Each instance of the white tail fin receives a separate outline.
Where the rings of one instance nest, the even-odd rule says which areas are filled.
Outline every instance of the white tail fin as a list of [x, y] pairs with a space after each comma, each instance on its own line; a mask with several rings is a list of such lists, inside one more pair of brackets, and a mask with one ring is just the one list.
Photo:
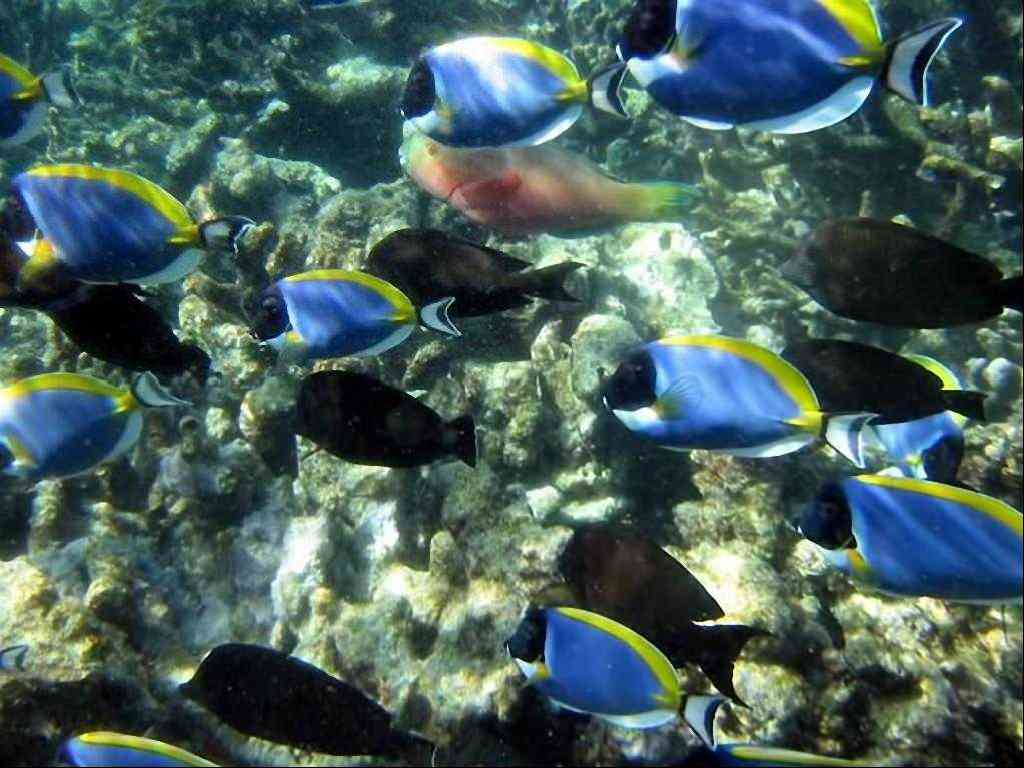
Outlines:
[[422, 324], [433, 330], [457, 337], [463, 336], [462, 334], [449, 318], [448, 311], [455, 301], [454, 297], [448, 297], [421, 308], [419, 313]]
[[926, 79], [929, 66], [948, 36], [962, 25], [962, 20], [957, 18], [946, 18], [934, 22], [899, 38], [891, 44], [884, 74], [884, 81], [887, 88], [909, 101], [925, 107], [929, 104]]
[[716, 745], [714, 723], [715, 716], [720, 706], [728, 700], [724, 697], [717, 695], [691, 695], [685, 697], [682, 713], [684, 720], [700, 739], [708, 748], [713, 749]]
[[230, 250], [237, 255], [239, 251], [239, 245], [244, 239], [246, 235], [256, 224], [252, 219], [240, 216], [227, 216], [210, 220], [201, 224], [199, 228], [200, 240], [205, 248], [216, 250]]
[[153, 373], [148, 371], [139, 375], [133, 382], [131, 388], [132, 394], [143, 407], [161, 407], [192, 406], [190, 402], [177, 398], [162, 385]]
[[617, 62], [595, 73], [589, 80], [589, 86], [590, 98], [592, 106], [599, 110], [625, 118], [629, 117], [621, 101], [620, 92], [623, 81], [628, 70], [625, 64], [621, 62]]
[[877, 415], [872, 413], [826, 415], [826, 422], [824, 438], [828, 444], [858, 467], [863, 469], [866, 465], [864, 458], [864, 430]]
[[81, 101], [73, 86], [69, 70], [65, 68], [43, 75], [42, 80], [42, 85], [48, 101], [59, 108], [68, 109], [80, 105]]

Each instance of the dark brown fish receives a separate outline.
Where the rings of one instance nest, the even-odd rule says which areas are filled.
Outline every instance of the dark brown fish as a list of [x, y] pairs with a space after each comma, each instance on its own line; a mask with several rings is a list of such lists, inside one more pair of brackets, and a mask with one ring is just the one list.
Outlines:
[[437, 413], [413, 397], [368, 376], [344, 371], [324, 371], [309, 375], [301, 382], [296, 410], [295, 431], [331, 454], [353, 463], [376, 466], [411, 467], [423, 465], [450, 456], [455, 456], [470, 466], [475, 466], [476, 458], [475, 424], [470, 414], [446, 423]]
[[897, 327], [940, 328], [982, 322], [1000, 315], [1006, 307], [1020, 312], [1024, 303], [1024, 277], [1004, 278], [999, 268], [984, 258], [906, 226], [886, 221], [855, 218], [824, 221], [805, 241], [794, 256], [781, 267], [784, 277], [809, 293], [818, 303], [837, 315], [856, 320]]
[[44, 310], [71, 341], [85, 352], [109, 363], [135, 371], [151, 371], [161, 378], [190, 372], [202, 386], [206, 383], [211, 362], [209, 356], [197, 346], [181, 342], [161, 315], [135, 294], [136, 287], [120, 284], [116, 285], [81, 285], [71, 298], [54, 302]]
[[369, 255], [366, 270], [390, 282], [400, 289], [419, 307], [452, 295], [455, 299], [450, 314], [454, 317], [480, 316], [524, 306], [535, 298], [574, 302], [579, 301], [567, 292], [562, 284], [567, 276], [585, 265], [569, 262], [540, 269], [529, 269], [530, 263], [509, 256], [501, 251], [460, 239], [432, 229], [402, 229], [389, 235], [375, 245]]
[[590, 526], [577, 529], [560, 557], [559, 570], [578, 606], [618, 621], [642, 635], [663, 651], [676, 668], [695, 663], [723, 694], [742, 704], [731, 680], [735, 661], [750, 638], [770, 634], [762, 629], [740, 625], [701, 626], [693, 622], [718, 619], [724, 616], [721, 607], [684, 565], [649, 540], [634, 533], [606, 526]]
[[983, 407], [985, 395], [976, 391], [944, 390], [942, 380], [935, 374], [908, 358], [873, 346], [847, 341], [830, 339], [806, 341], [787, 346], [780, 355], [805, 375], [825, 413], [851, 413], [858, 412], [878, 414], [870, 423], [879, 425], [912, 421], [949, 410], [979, 421], [986, 421]]
[[359, 690], [306, 662], [271, 648], [239, 643], [228, 643], [214, 648], [202, 662], [191, 680], [178, 687], [182, 695], [206, 708], [225, 723], [241, 733], [296, 748], [334, 755], [378, 755], [420, 759], [429, 758], [434, 746], [420, 736], [393, 728], [391, 714]]

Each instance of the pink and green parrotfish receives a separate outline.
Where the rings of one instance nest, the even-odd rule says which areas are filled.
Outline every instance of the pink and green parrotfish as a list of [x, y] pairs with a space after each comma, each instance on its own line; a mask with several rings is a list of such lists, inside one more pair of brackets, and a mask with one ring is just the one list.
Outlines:
[[422, 134], [412, 133], [405, 140], [400, 151], [400, 160], [407, 175], [425, 192], [452, 205], [473, 222], [510, 235], [551, 234], [565, 236], [589, 234], [631, 222], [673, 221], [682, 218], [698, 199], [701, 192], [692, 185], [669, 182], [625, 183], [614, 179], [586, 157], [551, 145], [498, 149], [457, 149], [445, 146]]

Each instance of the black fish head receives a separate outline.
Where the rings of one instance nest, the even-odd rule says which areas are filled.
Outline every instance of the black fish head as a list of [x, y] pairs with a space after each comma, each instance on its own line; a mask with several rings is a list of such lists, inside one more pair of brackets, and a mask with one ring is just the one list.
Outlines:
[[255, 302], [248, 308], [252, 335], [263, 342], [277, 337], [288, 331], [290, 326], [286, 302], [279, 286], [274, 284], [263, 291]]
[[14, 463], [15, 459], [14, 455], [4, 442], [0, 441], [0, 472], [11, 466]]
[[634, 58], [652, 58], [664, 52], [669, 48], [676, 36], [677, 0], [638, 0], [634, 7], [628, 20], [618, 48], [620, 58], [624, 61]]
[[799, 530], [804, 537], [825, 549], [834, 550], [847, 547], [853, 543], [852, 516], [848, 501], [839, 483], [828, 483], [820, 491], [817, 496], [805, 510], [800, 521]]
[[531, 608], [527, 612], [513, 634], [505, 643], [507, 651], [512, 658], [519, 659], [526, 662], [535, 662], [543, 656], [546, 637], [546, 616], [544, 610]]
[[412, 68], [406, 82], [402, 97], [401, 110], [404, 118], [409, 119], [425, 115], [433, 110], [436, 97], [436, 91], [433, 73], [425, 57], [420, 57]]
[[613, 375], [605, 382], [603, 394], [606, 407], [610, 410], [619, 410], [632, 411], [653, 405], [657, 399], [655, 388], [656, 373], [653, 360], [647, 351], [640, 350], [631, 354], [625, 361], [620, 364]]
[[925, 475], [928, 479], [939, 482], [948, 483], [956, 480], [958, 471], [964, 455], [964, 442], [962, 434], [949, 434], [941, 438], [922, 452], [922, 462]]

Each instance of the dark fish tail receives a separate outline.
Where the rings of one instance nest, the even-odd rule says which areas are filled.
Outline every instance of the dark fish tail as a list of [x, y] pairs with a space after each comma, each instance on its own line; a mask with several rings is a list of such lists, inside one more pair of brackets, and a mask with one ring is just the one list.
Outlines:
[[924, 106], [928, 106], [927, 87], [926, 78], [928, 69], [933, 59], [949, 35], [962, 25], [962, 20], [957, 18], [944, 18], [899, 37], [887, 47], [887, 56], [882, 77], [886, 88], [909, 101]]
[[1003, 306], [1014, 310], [1018, 312], [1024, 312], [1024, 275], [1020, 275], [1015, 277], [1004, 279], [997, 284], [998, 299]]
[[411, 765], [433, 765], [432, 759], [436, 749], [436, 745], [424, 737], [413, 732], [396, 729], [392, 729], [388, 739], [389, 743], [382, 751], [400, 758]]
[[477, 452], [475, 425], [472, 415], [467, 414], [453, 420], [446, 425], [450, 435], [453, 454], [470, 467], [476, 467]]
[[563, 285], [564, 280], [572, 273], [586, 265], [576, 262], [567, 262], [526, 272], [512, 276], [509, 281], [510, 286], [518, 289], [528, 296], [555, 301], [579, 302], [579, 300], [568, 292]]
[[974, 420], [982, 422], [987, 421], [984, 409], [984, 401], [987, 396], [983, 393], [977, 391], [943, 390], [942, 397], [948, 409]]
[[694, 661], [715, 686], [718, 690], [740, 705], [747, 706], [737, 694], [732, 680], [735, 662], [748, 642], [753, 638], [771, 636], [769, 632], [760, 628], [743, 625], [695, 625], [700, 635], [698, 640], [701, 650]]

